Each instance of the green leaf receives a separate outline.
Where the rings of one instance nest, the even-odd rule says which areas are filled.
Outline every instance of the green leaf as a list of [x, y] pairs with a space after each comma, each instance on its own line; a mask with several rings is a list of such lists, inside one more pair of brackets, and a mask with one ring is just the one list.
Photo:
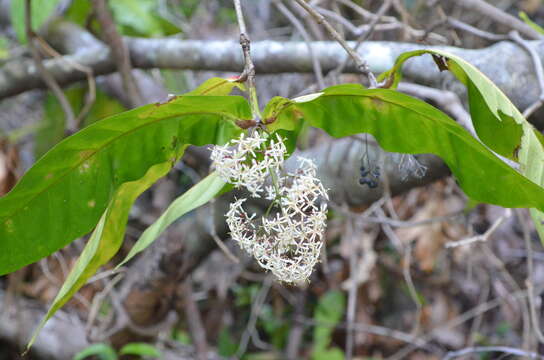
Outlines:
[[98, 356], [102, 360], [117, 360], [118, 358], [114, 350], [111, 346], [104, 344], [94, 344], [77, 353], [74, 357], [74, 360], [83, 360], [91, 356]]
[[218, 351], [219, 355], [225, 357], [229, 357], [235, 355], [238, 349], [238, 345], [232, 337], [231, 333], [227, 327], [224, 327], [220, 332], [218, 338]]
[[344, 360], [345, 358], [343, 351], [340, 349], [335, 347], [335, 348], [328, 349], [324, 350], [321, 350], [312, 354], [312, 360]]
[[142, 357], [147, 356], [157, 358], [161, 358], [162, 356], [161, 352], [155, 347], [149, 344], [143, 343], [129, 343], [121, 348], [120, 353], [122, 355], [137, 355]]
[[294, 100], [276, 115], [279, 122], [283, 122], [304, 119], [314, 126], [322, 129], [334, 137], [342, 137], [364, 132], [372, 134], [386, 151], [415, 154], [422, 153], [432, 153], [441, 157], [453, 172], [464, 191], [475, 200], [507, 207], [532, 207], [544, 209], [544, 189], [526, 178], [500, 160], [456, 122], [439, 110], [424, 102], [393, 90], [383, 89], [373, 89], [367, 90], [355, 85], [339, 85], [327, 89], [313, 96]]
[[219, 96], [226, 95], [230, 94], [235, 87], [241, 90], [246, 90], [243, 84], [236, 81], [236, 78], [210, 78], [203, 83], [194, 90], [185, 94], [186, 95], [198, 95]]
[[519, 16], [523, 21], [537, 32], [541, 34], [544, 34], [544, 28], [543, 28], [531, 20], [527, 14], [525, 12], [521, 11], [518, 14]]
[[335, 327], [341, 320], [345, 311], [346, 301], [345, 296], [341, 291], [335, 290], [331, 290], [320, 298], [315, 310], [314, 317], [314, 321], [318, 324], [314, 327], [313, 336], [314, 342], [313, 353], [318, 353], [322, 352], [327, 348], [331, 341], [331, 335]]
[[[395, 84], [400, 80], [400, 68], [405, 61], [412, 57], [428, 53], [435, 56], [435, 60], [441, 67], [449, 70], [467, 87], [471, 116], [476, 131], [481, 140], [494, 151], [511, 159], [519, 160], [521, 173], [536, 184], [544, 187], [544, 155], [543, 138], [540, 132], [533, 127], [495, 84], [475, 67], [459, 57], [442, 51], [430, 50], [403, 53], [397, 60], [393, 69], [381, 75], [380, 78], [388, 78], [390, 83]], [[532, 208], [531, 214], [542, 242], [544, 243], [544, 213]], [[528, 205], [524, 207], [536, 207], [542, 211], [541, 207]], [[500, 180], [489, 177], [496, 182]]]
[[65, 304], [86, 282], [97, 270], [115, 255], [121, 246], [130, 208], [137, 197], [171, 169], [171, 162], [165, 162], [151, 167], [145, 176], [137, 181], [127, 182], [120, 186], [87, 243], [82, 253], [58, 293], [47, 313], [36, 330], [28, 345], [30, 349], [41, 329], [57, 310]]
[[163, 22], [157, 16], [155, 11], [156, 3], [154, 0], [116, 0], [109, 2], [114, 18], [117, 24], [122, 25], [133, 31], [129, 32], [122, 31], [126, 35], [155, 36], [161, 36], [166, 34], [163, 28]]
[[92, 6], [90, 1], [86, 0], [73, 0], [69, 8], [64, 16], [65, 20], [75, 23], [81, 26], [85, 26], [86, 21], [92, 12]]
[[150, 226], [143, 233], [132, 248], [126, 258], [116, 267], [120, 267], [146, 248], [159, 237], [162, 232], [171, 224], [185, 214], [205, 204], [218, 194], [225, 185], [225, 182], [214, 172], [209, 175], [182, 195], [172, 202], [165, 212]]
[[[31, 26], [32, 30], [36, 31], [53, 15], [56, 8], [61, 0], [33, 0], [31, 3]], [[24, 11], [25, 1], [21, 0], [11, 1], [11, 6], [10, 10], [11, 22], [17, 37], [20, 43], [24, 44], [27, 42], [25, 28]]]
[[237, 96], [180, 96], [165, 104], [152, 104], [101, 120], [59, 143], [30, 169], [11, 192], [0, 199], [0, 275], [8, 273], [48, 255], [61, 248], [73, 240], [89, 232], [96, 224], [117, 191], [125, 183], [141, 179], [153, 165], [177, 161], [186, 145], [223, 144], [242, 131], [233, 123], [238, 119], [251, 119], [251, 113], [247, 100]]
[[436, 61], [449, 70], [467, 87], [470, 111], [475, 129], [480, 139], [495, 152], [510, 159], [518, 160], [516, 154], [521, 144], [524, 124], [528, 124], [520, 112], [495, 84], [475, 67], [461, 58], [443, 51], [433, 50], [419, 50], [404, 53], [398, 57], [393, 68], [379, 77], [381, 79], [388, 78], [394, 87], [400, 80], [401, 76], [400, 69], [404, 62], [412, 57], [427, 54], [434, 55]]

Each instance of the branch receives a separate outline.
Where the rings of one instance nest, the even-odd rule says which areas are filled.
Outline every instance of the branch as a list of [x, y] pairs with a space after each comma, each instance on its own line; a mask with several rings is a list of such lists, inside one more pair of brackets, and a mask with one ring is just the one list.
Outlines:
[[252, 60], [250, 50], [250, 42], [243, 14], [240, 0], [234, 0], [234, 4], [240, 31], [240, 44], [242, 48], [244, 60], [244, 69], [242, 75], [240, 76], [239, 81], [246, 81], [248, 86], [249, 98], [252, 111], [253, 119], [257, 121], [261, 119], [257, 95], [255, 80], [255, 67]]
[[[358, 70], [369, 79], [370, 87], [374, 88], [378, 86], [376, 79], [370, 69], [368, 64], [356, 50], [343, 37], [320, 13], [304, 0], [294, 0], [311, 15], [317, 23], [322, 24], [329, 33], [342, 47], [345, 50], [355, 63]], [[371, 27], [368, 33], [372, 31]]]
[[72, 132], [77, 131], [77, 126], [72, 108], [61, 88], [52, 75], [44, 65], [40, 54], [34, 43], [35, 34], [31, 27], [32, 11], [31, 0], [25, 0], [24, 9], [24, 15], [25, 31], [28, 43], [28, 46], [33, 58], [34, 64], [38, 71], [40, 77], [57, 99], [66, 117], [67, 129]]
[[469, 10], [473, 10], [479, 13], [486, 18], [490, 18], [496, 22], [517, 31], [531, 39], [541, 39], [543, 36], [519, 19], [482, 0], [458, 0], [457, 4]]
[[[407, 51], [422, 49], [442, 49], [455, 54], [474, 64], [498, 85], [520, 109], [525, 109], [539, 99], [540, 89], [534, 75], [534, 69], [531, 57], [512, 42], [504, 41], [489, 47], [475, 50], [450, 47], [435, 47], [408, 43], [367, 41], [358, 51], [365, 54], [370, 70], [377, 73], [390, 69], [398, 55]], [[157, 68], [238, 72], [245, 65], [237, 43], [229, 41], [204, 41], [169, 39], [150, 39], [126, 38], [134, 67], [146, 69]], [[52, 26], [42, 36], [59, 51], [66, 54], [65, 58], [91, 68], [96, 76], [116, 72], [116, 66], [111, 53], [107, 46], [79, 27], [69, 23], [59, 23]], [[313, 73], [313, 61], [306, 42], [286, 42], [262, 41], [252, 43], [252, 56], [256, 71], [262, 74], [269, 74], [290, 72]], [[14, 61], [5, 65], [0, 71], [0, 99], [45, 86], [39, 75], [35, 72], [31, 61]], [[404, 75], [418, 83], [441, 88], [445, 86], [460, 95], [465, 91], [450, 74], [438, 71], [430, 55], [410, 59], [403, 70]], [[341, 65], [346, 57], [341, 46], [334, 42], [312, 42], [312, 50], [326, 73]], [[62, 59], [50, 59], [43, 62], [48, 71], [53, 75], [60, 85], [66, 85], [86, 79], [86, 75], [75, 69]], [[544, 43], [532, 43], [540, 59], [544, 58]], [[347, 65], [345, 72], [359, 72], [353, 63]], [[355, 42], [347, 42], [353, 46]]]
[[132, 68], [130, 55], [121, 35], [117, 31], [113, 18], [107, 7], [106, 0], [92, 0], [93, 8], [104, 34], [104, 39], [108, 44], [116, 63], [116, 66], [121, 75], [124, 89], [128, 95], [131, 103], [131, 107], [135, 107], [143, 105], [143, 101], [136, 82], [132, 74]]

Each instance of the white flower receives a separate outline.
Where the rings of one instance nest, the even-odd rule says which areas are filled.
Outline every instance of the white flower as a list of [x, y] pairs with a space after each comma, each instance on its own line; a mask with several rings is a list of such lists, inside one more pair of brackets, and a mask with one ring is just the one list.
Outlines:
[[[267, 142], [268, 138], [267, 134], [254, 131], [253, 134], [247, 137], [243, 133], [239, 139], [235, 139], [225, 146], [214, 146], [211, 153], [212, 166], [222, 178], [237, 187], [244, 187], [255, 197], [260, 197], [260, 193], [263, 192], [263, 185], [270, 172], [279, 173], [286, 150], [282, 140], [277, 134], [277, 140], [271, 139]], [[259, 155], [262, 155], [263, 159], [258, 159]]]
[[[272, 215], [261, 217], [258, 222], [255, 214], [248, 215], [242, 206], [246, 199], [239, 199], [232, 203], [226, 217], [232, 239], [239, 243], [240, 247], [253, 256], [261, 267], [272, 272], [279, 280], [288, 283], [296, 283], [307, 281], [319, 259], [326, 225], [327, 206], [324, 201], [328, 199], [327, 193], [320, 180], [316, 177], [317, 167], [311, 159], [299, 158], [299, 167], [295, 172], [284, 175], [281, 172], [286, 151], [283, 141], [278, 134], [274, 140], [255, 132], [252, 136], [246, 137], [242, 135], [239, 139], [231, 141], [231, 146], [215, 146], [212, 152], [213, 167], [227, 181], [237, 186], [245, 187], [254, 197], [260, 197], [262, 192], [268, 200], [272, 201], [270, 210], [274, 209]], [[272, 185], [265, 186], [265, 182], [270, 174]]]

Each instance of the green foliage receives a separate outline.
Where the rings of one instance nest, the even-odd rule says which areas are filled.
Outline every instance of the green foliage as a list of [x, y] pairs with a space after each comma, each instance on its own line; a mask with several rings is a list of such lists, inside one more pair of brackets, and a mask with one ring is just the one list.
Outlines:
[[289, 333], [289, 327], [287, 323], [278, 315], [270, 305], [264, 304], [261, 309], [259, 317], [259, 325], [262, 327], [269, 337], [272, 344], [276, 349], [281, 349], [285, 347]]
[[[342, 137], [364, 132], [372, 134], [386, 151], [416, 154], [421, 153], [432, 153], [441, 157], [453, 172], [466, 194], [476, 200], [508, 207], [534, 207], [544, 209], [544, 193], [543, 189], [523, 176], [500, 160], [457, 123], [442, 112], [424, 102], [393, 90], [383, 89], [363, 89], [361, 85], [350, 84], [330, 87], [319, 93], [284, 102], [276, 100], [277, 106], [268, 108], [265, 112], [264, 118], [276, 118], [281, 126], [288, 128], [302, 119], [336, 137]], [[518, 192], [511, 192], [512, 188], [518, 188]]]
[[116, 192], [123, 183], [140, 180], [153, 165], [177, 162], [187, 144], [204, 145], [214, 143], [223, 143], [239, 133], [240, 129], [234, 124], [234, 120], [251, 118], [249, 107], [244, 98], [233, 96], [181, 96], [165, 104], [152, 104], [99, 121], [61, 142], [37, 162], [25, 175], [11, 192], [0, 199], [0, 236], [3, 240], [2, 247], [6, 250], [0, 252], [0, 274], [8, 273], [48, 255], [88, 232], [94, 227]]
[[[50, 92], [48, 92], [44, 104], [44, 112], [43, 117], [35, 136], [35, 154], [36, 158], [40, 157], [51, 148], [65, 137], [66, 121], [63, 111], [56, 97]], [[110, 97], [102, 91], [97, 90], [94, 102], [89, 112], [84, 118], [83, 125], [86, 126], [106, 117], [111, 116], [126, 110], [118, 101]], [[73, 87], [65, 91], [66, 97], [72, 107], [76, 116], [81, 112], [85, 104], [86, 91], [86, 87], [81, 86], [77, 87]]]
[[0, 61], [7, 59], [9, 56], [9, 50], [8, 41], [6, 37], [1, 35], [0, 36]]
[[[527, 178], [541, 187], [544, 185], [544, 140], [542, 136], [524, 117], [496, 85], [475, 67], [459, 57], [442, 51], [423, 50], [408, 52], [400, 55], [392, 69], [380, 77], [388, 79], [394, 85], [400, 81], [400, 68], [408, 58], [425, 54], [431, 54], [441, 69], [446, 69], [452, 72], [467, 88], [471, 116], [476, 131], [480, 139], [494, 151], [508, 158], [519, 161], [521, 173]], [[531, 208], [531, 215], [540, 237], [542, 243], [544, 243], [544, 215], [542, 207], [531, 205], [526, 205]], [[493, 179], [494, 183], [502, 181], [502, 177], [496, 178], [489, 174], [487, 179]], [[521, 184], [513, 184], [511, 189], [526, 188]]]
[[171, 204], [163, 214], [150, 226], [143, 233], [132, 248], [127, 256], [118, 266], [119, 267], [127, 262], [140, 252], [152, 244], [169, 225], [187, 213], [205, 204], [212, 199], [225, 187], [225, 183], [216, 173], [212, 173], [175, 200]]
[[73, 22], [81, 26], [84, 26], [88, 18], [92, 12], [92, 6], [91, 1], [85, 0], [73, 0], [64, 17], [68, 21]]
[[139, 195], [170, 170], [170, 163], [166, 162], [152, 166], [146, 174], [139, 180], [124, 183], [119, 187], [87, 243], [82, 253], [63, 284], [45, 316], [40, 323], [28, 345], [32, 346], [41, 329], [52, 316], [59, 309], [76, 293], [95, 272], [115, 255], [121, 246], [130, 209], [134, 201]]
[[83, 360], [89, 357], [93, 356], [97, 356], [101, 360], [116, 360], [118, 359], [117, 355], [115, 351], [111, 346], [104, 344], [93, 344], [75, 355], [73, 360]]
[[518, 15], [525, 23], [531, 27], [536, 31], [541, 34], [544, 34], [544, 28], [543, 28], [531, 20], [527, 14], [525, 12], [521, 11], [520, 11]]
[[144, 343], [129, 343], [121, 348], [119, 352], [120, 355], [134, 355], [142, 357], [151, 357], [155, 359], [160, 359], [162, 356], [161, 352], [155, 347], [151, 345]]
[[169, 35], [179, 31], [173, 25], [158, 16], [156, 10], [157, 2], [153, 0], [117, 0], [109, 2], [116, 24], [120, 25], [121, 32], [126, 35], [145, 36], [151, 37]]
[[220, 356], [227, 357], [235, 355], [238, 349], [238, 345], [232, 337], [229, 329], [225, 327], [220, 331], [218, 339], [218, 352]]
[[[54, 13], [57, 6], [61, 0], [35, 0], [31, 2], [31, 11], [32, 15], [31, 22], [31, 26], [32, 30], [37, 31]], [[25, 1], [21, 0], [11, 1], [10, 17], [13, 28], [19, 41], [23, 44], [27, 42], [26, 37], [25, 28], [24, 11]]]
[[[101, 360], [118, 360], [118, 355], [112, 347], [105, 344], [93, 344], [83, 350], [74, 356], [74, 360], [83, 360], [95, 355]], [[119, 355], [132, 355], [137, 356], [140, 358], [146, 358], [161, 359], [163, 354], [154, 346], [144, 343], [129, 343], [121, 348]]]
[[345, 311], [346, 301], [344, 294], [338, 290], [331, 290], [320, 298], [314, 313], [313, 319], [316, 323], [313, 333], [313, 339], [314, 343], [313, 347], [312, 356], [312, 360], [337, 359], [343, 359], [343, 354], [340, 350], [335, 348], [331, 349], [327, 349], [330, 344], [332, 333], [334, 328], [341, 320]]

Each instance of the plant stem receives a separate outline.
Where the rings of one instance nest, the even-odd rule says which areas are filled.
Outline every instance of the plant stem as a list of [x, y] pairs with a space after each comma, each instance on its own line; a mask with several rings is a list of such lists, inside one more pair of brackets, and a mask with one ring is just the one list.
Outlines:
[[322, 24], [329, 33], [345, 50], [355, 63], [359, 71], [368, 78], [371, 88], [376, 88], [378, 84], [376, 79], [372, 72], [370, 71], [367, 63], [355, 50], [350, 47], [346, 41], [330, 23], [326, 20], [324, 16], [317, 11], [309, 4], [304, 0], [295, 0], [297, 4], [298, 4], [308, 12], [314, 19], [318, 24]]
[[255, 80], [255, 67], [251, 58], [250, 51], [250, 42], [243, 14], [240, 0], [233, 0], [235, 8], [240, 31], [240, 43], [243, 52], [245, 67], [238, 81], [242, 82], [246, 81], [248, 87], [249, 99], [253, 117], [257, 123], [261, 123], [261, 115], [258, 102]]

